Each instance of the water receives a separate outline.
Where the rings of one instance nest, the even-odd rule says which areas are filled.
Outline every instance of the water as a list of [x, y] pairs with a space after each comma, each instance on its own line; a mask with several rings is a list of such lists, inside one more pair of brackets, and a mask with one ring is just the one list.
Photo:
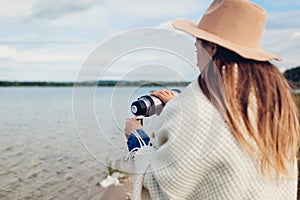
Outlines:
[[[73, 100], [76, 105], [73, 113], [72, 108], [72, 94], [73, 88], [69, 87], [12, 87], [6, 88], [0, 87], [0, 152], [0, 199], [99, 199], [104, 190], [97, 183], [105, 178], [107, 171], [105, 162], [116, 159], [117, 155], [123, 155], [127, 151], [125, 138], [123, 132], [125, 119], [130, 117], [129, 104], [140, 95], [146, 94], [151, 90], [159, 88], [145, 88], [123, 87], [119, 88], [105, 87], [96, 89], [90, 88], [79, 88], [82, 95]], [[89, 100], [90, 89], [95, 92], [93, 108], [93, 114], [91, 114], [90, 106], [85, 104], [85, 100]], [[75, 102], [82, 102], [80, 105]]]
[[293, 89], [292, 92], [295, 93], [300, 93], [300, 89]]

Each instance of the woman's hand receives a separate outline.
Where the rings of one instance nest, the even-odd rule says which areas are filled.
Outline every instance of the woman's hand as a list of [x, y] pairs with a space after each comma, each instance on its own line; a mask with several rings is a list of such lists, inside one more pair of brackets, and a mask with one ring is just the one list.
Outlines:
[[155, 91], [150, 94], [157, 97], [165, 104], [171, 99], [174, 97], [175, 97], [175, 93], [173, 91], [169, 90], [157, 90], [159, 91]]
[[130, 118], [126, 120], [125, 126], [124, 130], [126, 138], [128, 139], [128, 138], [132, 131], [139, 129], [142, 129], [143, 127], [137, 119], [133, 118]]

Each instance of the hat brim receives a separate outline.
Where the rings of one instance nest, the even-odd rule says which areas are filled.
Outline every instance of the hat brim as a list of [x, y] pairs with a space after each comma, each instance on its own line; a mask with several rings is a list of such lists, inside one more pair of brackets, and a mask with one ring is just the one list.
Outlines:
[[197, 38], [203, 39], [214, 43], [233, 51], [243, 57], [249, 59], [251, 59], [259, 61], [266, 61], [274, 59], [278, 61], [279, 61], [283, 60], [278, 56], [272, 53], [262, 49], [261, 48], [257, 49], [250, 48], [242, 46], [219, 37], [210, 33], [198, 28], [196, 24], [193, 21], [184, 19], [176, 19], [172, 24], [174, 28], [181, 30]]

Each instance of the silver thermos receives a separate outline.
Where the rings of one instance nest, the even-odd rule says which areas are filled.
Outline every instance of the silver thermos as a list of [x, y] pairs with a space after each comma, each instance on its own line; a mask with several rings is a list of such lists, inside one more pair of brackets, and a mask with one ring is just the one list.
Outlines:
[[[139, 98], [131, 104], [131, 112], [136, 116], [141, 116], [148, 117], [154, 115], [154, 114], [159, 115], [161, 112], [164, 106], [164, 103], [158, 98], [154, 96], [150, 95], [146, 95]], [[178, 89], [172, 89], [173, 92], [175, 92], [175, 94], [179, 94], [181, 91]]]

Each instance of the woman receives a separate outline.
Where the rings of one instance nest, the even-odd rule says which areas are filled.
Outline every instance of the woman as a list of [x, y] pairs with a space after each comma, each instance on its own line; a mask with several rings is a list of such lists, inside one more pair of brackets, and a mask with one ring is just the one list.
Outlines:
[[[136, 174], [132, 199], [262, 199], [296, 199], [297, 185], [297, 168], [296, 155], [298, 150], [299, 136], [299, 125], [297, 108], [292, 98], [289, 87], [283, 76], [269, 60], [273, 59], [280, 60], [278, 56], [263, 50], [259, 47], [266, 20], [266, 13], [262, 8], [246, 0], [214, 0], [197, 25], [187, 20], [176, 20], [173, 24], [175, 28], [182, 30], [196, 37], [197, 59], [201, 74], [198, 79], [194, 81], [179, 95], [174, 98], [172, 94], [162, 91], [152, 93], [167, 103], [160, 117], [166, 117], [166, 121], [160, 130], [150, 135], [152, 146], [146, 145], [136, 148], [134, 159]], [[139, 133], [144, 134], [142, 127], [134, 118], [126, 121], [125, 134], [131, 137]], [[179, 102], [182, 107], [178, 109], [175, 99]], [[206, 59], [208, 54], [211, 59]]]

